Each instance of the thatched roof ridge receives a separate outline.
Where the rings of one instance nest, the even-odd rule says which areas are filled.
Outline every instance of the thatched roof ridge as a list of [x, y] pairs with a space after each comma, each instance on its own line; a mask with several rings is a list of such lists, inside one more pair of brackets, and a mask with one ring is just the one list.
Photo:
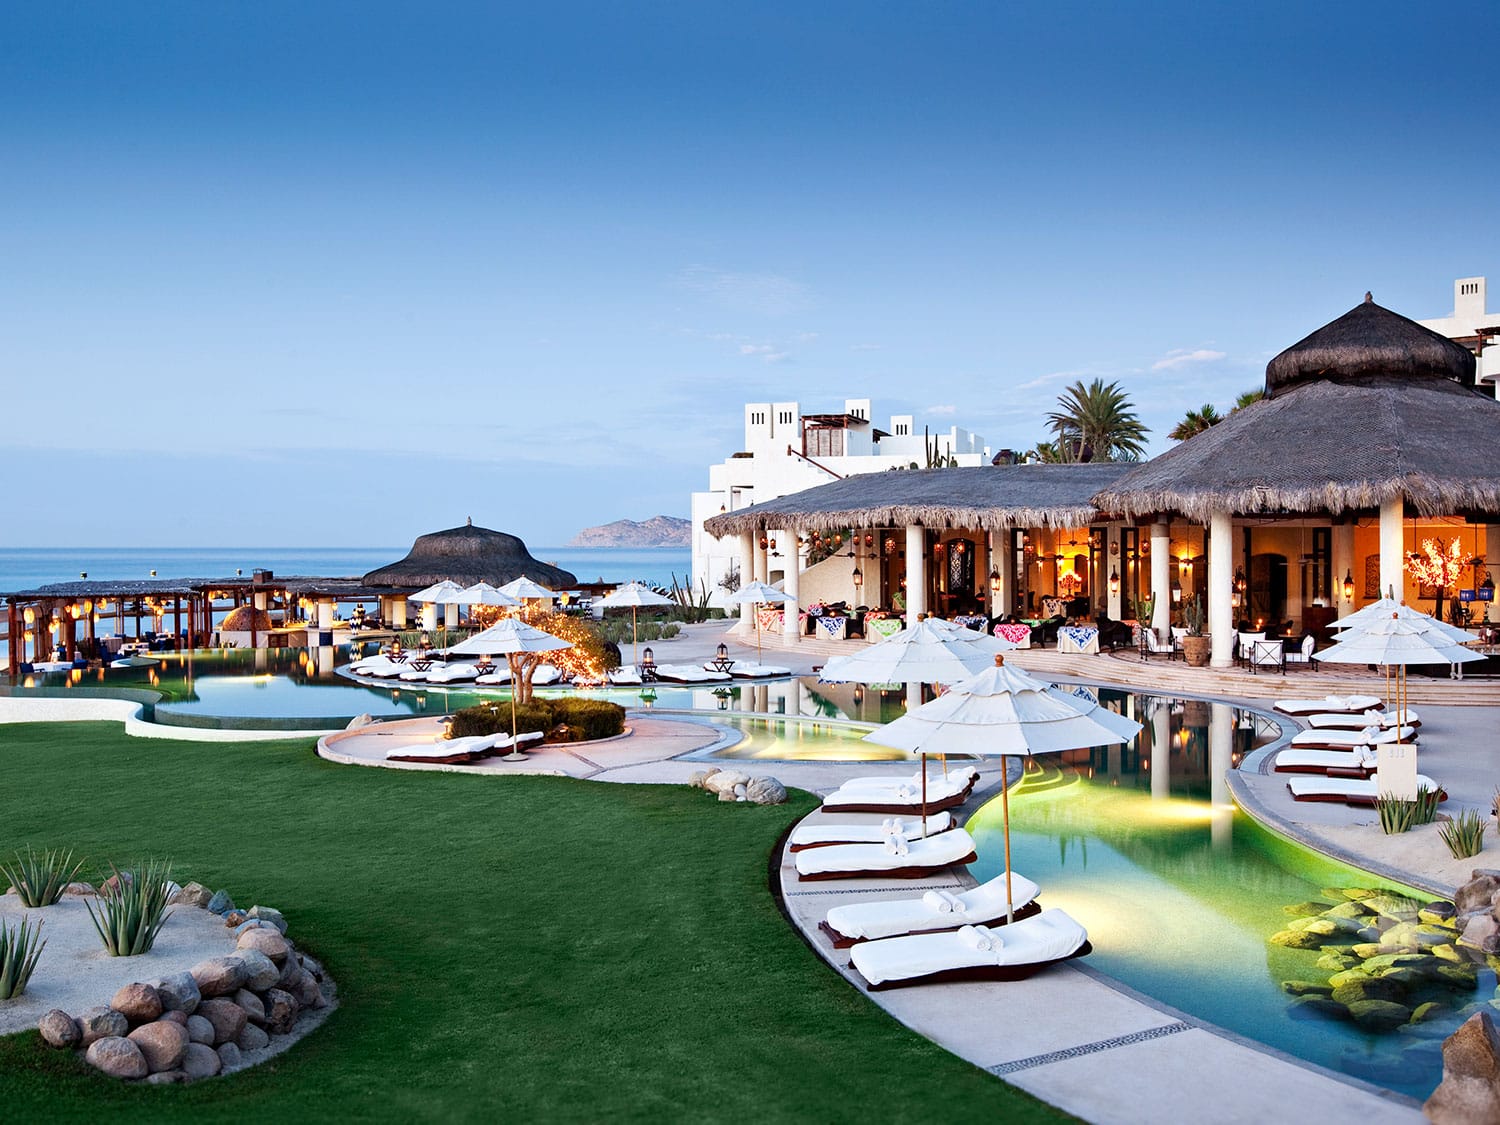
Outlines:
[[466, 586], [483, 581], [499, 586], [524, 576], [553, 589], [573, 587], [577, 580], [573, 574], [535, 559], [517, 536], [470, 525], [419, 536], [407, 557], [363, 575], [363, 582], [368, 585], [387, 585], [416, 589], [447, 579]]
[[1133, 518], [1160, 512], [1176, 512], [1205, 523], [1215, 510], [1240, 514], [1368, 510], [1400, 495], [1424, 517], [1478, 512], [1500, 517], [1500, 402], [1451, 380], [1398, 375], [1309, 381], [1283, 387], [1276, 396], [1256, 402], [1128, 473], [1092, 498], [1100, 507]]
[[998, 530], [1014, 527], [1048, 527], [1071, 528], [1087, 525], [1101, 515], [1089, 498], [1133, 467], [1125, 463], [967, 467], [860, 474], [710, 518], [703, 524], [710, 535], [721, 536], [772, 529], [817, 532], [853, 527], [900, 527], [913, 525]]
[[229, 612], [219, 626], [219, 632], [266, 632], [274, 626], [269, 614], [250, 605], [242, 605]]
[[1467, 386], [1474, 386], [1476, 366], [1474, 354], [1442, 335], [1377, 304], [1367, 292], [1364, 302], [1291, 346], [1272, 359], [1266, 368], [1266, 390], [1271, 397], [1305, 381], [1383, 376], [1452, 380]]

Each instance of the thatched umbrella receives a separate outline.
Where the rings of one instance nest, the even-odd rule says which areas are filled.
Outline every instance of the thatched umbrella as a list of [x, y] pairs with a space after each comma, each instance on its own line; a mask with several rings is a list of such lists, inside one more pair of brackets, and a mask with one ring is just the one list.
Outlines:
[[521, 538], [474, 525], [470, 522], [465, 526], [420, 536], [405, 558], [366, 574], [362, 581], [370, 586], [421, 587], [449, 579], [465, 587], [481, 581], [500, 587], [520, 577], [527, 577], [547, 586], [567, 588], [576, 585], [576, 577], [570, 573], [532, 558]]
[[1267, 365], [1266, 396], [1128, 473], [1092, 497], [1098, 508], [1131, 518], [1171, 511], [1205, 523], [1215, 511], [1241, 514], [1365, 510], [1402, 497], [1422, 516], [1468, 514], [1500, 515], [1500, 402], [1474, 390], [1475, 358], [1464, 347], [1371, 301], [1366, 301], [1277, 356]]

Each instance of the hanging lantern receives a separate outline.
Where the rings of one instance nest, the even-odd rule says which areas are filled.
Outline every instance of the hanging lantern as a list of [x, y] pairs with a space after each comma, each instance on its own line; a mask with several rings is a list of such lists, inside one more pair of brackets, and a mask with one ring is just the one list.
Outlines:
[[1112, 595], [1118, 594], [1120, 589], [1120, 577], [1117, 569], [1112, 569], [1108, 580], [1109, 584], [1109, 590]]
[[965, 550], [965, 543], [962, 539], [955, 542], [954, 547], [955, 551], [959, 554], [963, 554]]
[[1142, 557], [1149, 557], [1151, 548], [1151, 539], [1148, 537], [1140, 541], [1139, 552]]
[[886, 537], [884, 544], [885, 554], [890, 555], [895, 553], [897, 544], [894, 537]]
[[867, 533], [864, 538], [866, 547], [873, 546], [874, 540], [874, 536]]
[[759, 545], [762, 550], [766, 549], [768, 545], [768, 541], [766, 536], [762, 535], [759, 539]]
[[855, 587], [858, 588], [862, 587], [864, 580], [863, 572], [856, 566], [852, 573], [852, 580]]
[[1002, 585], [1002, 579], [1000, 573], [997, 568], [992, 568], [989, 576], [989, 581], [992, 592], [998, 595], [1000, 593]]
[[1346, 571], [1346, 576], [1342, 584], [1343, 597], [1345, 601], [1352, 601], [1354, 597], [1355, 589], [1351, 570]]
[[23, 613], [23, 617], [25, 624], [29, 626], [35, 623], [35, 612], [33, 608], [28, 606]]

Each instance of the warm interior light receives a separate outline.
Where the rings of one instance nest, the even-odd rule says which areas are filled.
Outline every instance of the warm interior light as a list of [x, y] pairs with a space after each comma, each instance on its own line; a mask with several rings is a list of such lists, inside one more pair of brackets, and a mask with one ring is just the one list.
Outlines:
[[855, 587], [862, 587], [864, 579], [862, 572], [858, 567], [855, 567], [852, 573], [852, 579]]
[[1109, 584], [1109, 589], [1111, 594], [1118, 594], [1120, 589], [1120, 577], [1117, 569], [1112, 569], [1111, 573], [1108, 580]]
[[1354, 582], [1352, 576], [1352, 569], [1345, 572], [1347, 573], [1342, 585], [1343, 597], [1345, 601], [1352, 601], [1354, 596]]

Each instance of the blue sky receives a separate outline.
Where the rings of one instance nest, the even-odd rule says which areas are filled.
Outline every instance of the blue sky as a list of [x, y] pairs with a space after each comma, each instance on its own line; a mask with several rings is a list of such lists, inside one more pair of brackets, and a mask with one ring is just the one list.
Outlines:
[[1153, 429], [1153, 449], [1185, 409], [1257, 386], [1269, 357], [1374, 291], [1377, 301], [1416, 318], [1447, 314], [1455, 276], [1500, 273], [1495, 146], [1483, 141], [1498, 99], [1472, 45], [1495, 37], [1494, 5], [997, 4], [29, 4], [0, 9], [0, 447], [5, 545], [329, 545], [400, 542], [465, 518], [553, 545], [593, 522], [687, 512], [687, 495], [740, 441], [742, 401], [793, 398], [814, 410], [872, 396], [878, 417], [911, 410], [970, 426], [996, 447], [1033, 445], [1056, 395], [1075, 378], [1119, 378]]

